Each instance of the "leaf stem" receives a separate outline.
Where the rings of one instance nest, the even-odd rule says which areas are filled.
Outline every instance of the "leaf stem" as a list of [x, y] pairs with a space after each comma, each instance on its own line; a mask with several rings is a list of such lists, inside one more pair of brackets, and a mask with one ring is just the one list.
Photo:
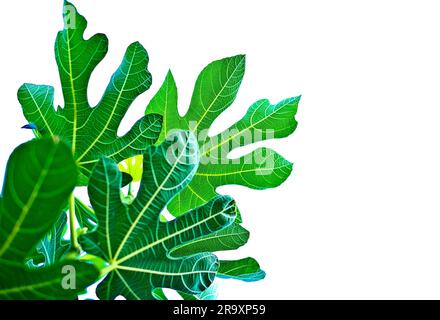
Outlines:
[[104, 276], [117, 268], [117, 266], [112, 264], [110, 265], [105, 268], [101, 269], [100, 274], [101, 277]]
[[71, 249], [74, 251], [78, 252], [80, 251], [80, 247], [78, 242], [75, 224], [75, 197], [73, 191], [72, 193], [69, 200], [69, 217], [70, 231], [70, 235]]

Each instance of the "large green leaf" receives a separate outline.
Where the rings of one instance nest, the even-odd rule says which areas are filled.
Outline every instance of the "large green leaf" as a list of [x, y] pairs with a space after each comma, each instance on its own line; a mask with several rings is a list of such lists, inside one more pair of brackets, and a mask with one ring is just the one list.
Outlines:
[[171, 132], [176, 129], [189, 130], [196, 134], [201, 152], [201, 163], [193, 181], [167, 206], [171, 213], [177, 216], [188, 210], [207, 202], [216, 195], [216, 187], [232, 184], [241, 185], [255, 189], [262, 189], [276, 187], [286, 180], [292, 169], [292, 164], [273, 150], [265, 148], [259, 148], [248, 154], [236, 159], [230, 159], [230, 152], [237, 148], [245, 146], [263, 140], [286, 137], [294, 131], [297, 125], [295, 118], [300, 97], [289, 98], [273, 105], [267, 100], [259, 100], [250, 107], [244, 117], [226, 130], [212, 137], [207, 134], [213, 122], [232, 104], [235, 99], [245, 71], [245, 57], [241, 55], [213, 62], [203, 70], [197, 80], [188, 111], [185, 116], [180, 117], [178, 112], [177, 89], [173, 76], [170, 71], [162, 86], [146, 109], [146, 114], [157, 113], [163, 115], [163, 127], [159, 141], [163, 140]]
[[57, 300], [74, 299], [90, 285], [94, 283], [99, 277], [99, 270], [95, 268], [92, 264], [80, 261], [72, 261], [66, 260], [55, 265], [30, 271], [18, 266], [12, 266], [8, 263], [0, 260], [0, 299], [45, 300]]
[[93, 71], [106, 55], [108, 48], [108, 41], [105, 35], [97, 34], [86, 40], [83, 36], [88, 22], [77, 12], [75, 7], [66, 1], [64, 7], [65, 28], [57, 34], [55, 52], [64, 98], [64, 108], [54, 108], [54, 87], [43, 85], [24, 84], [19, 88], [18, 95], [26, 119], [35, 126], [42, 136], [58, 136], [70, 145], [76, 160], [80, 168], [80, 185], [85, 185], [92, 169], [100, 157], [106, 156], [118, 162], [129, 157], [142, 153], [150, 145], [155, 143], [160, 133], [162, 118], [157, 115], [146, 116], [136, 122], [132, 128], [121, 138], [117, 133], [120, 123], [132, 102], [150, 87], [152, 79], [147, 67], [149, 60], [148, 54], [141, 44], [136, 42], [129, 46], [121, 64], [111, 78], [108, 86], [98, 105], [92, 108], [88, 102], [87, 93], [88, 84]]
[[77, 176], [77, 168], [70, 150], [64, 143], [60, 143], [59, 139], [43, 139], [29, 142], [18, 147], [12, 154], [8, 162], [2, 196], [0, 200], [0, 258], [21, 262], [25, 259], [36, 244], [53, 226], [60, 216], [75, 185]]
[[212, 253], [206, 252], [176, 258], [170, 256], [170, 252], [175, 248], [221, 230], [232, 224], [236, 217], [237, 208], [229, 196], [218, 196], [203, 206], [195, 209], [174, 220], [167, 222], [160, 221], [159, 215], [172, 198], [176, 196], [192, 179], [197, 169], [198, 155], [197, 143], [191, 134], [178, 134], [171, 140], [167, 140], [159, 146], [149, 148], [143, 158], [144, 169], [141, 184], [136, 198], [130, 203], [122, 202], [120, 196], [121, 174], [116, 163], [107, 159], [101, 159], [93, 171], [88, 189], [90, 198], [98, 220], [98, 226], [96, 231], [80, 237], [82, 247], [90, 253], [105, 259], [109, 264], [108, 268], [102, 272], [109, 272], [104, 280], [97, 288], [98, 297], [102, 299], [113, 299], [121, 294], [128, 299], [151, 299], [155, 297], [153, 291], [157, 288], [169, 288], [192, 294], [199, 294], [209, 287], [215, 277], [218, 266], [218, 260]]
[[[59, 261], [69, 247], [63, 242], [62, 235], [64, 234], [67, 219], [64, 211], [67, 201], [75, 186], [77, 177], [77, 168], [69, 147], [56, 138], [45, 138], [28, 142], [15, 149], [8, 162], [0, 205], [0, 299], [69, 299], [76, 298], [77, 294], [96, 281], [99, 276], [99, 270], [92, 264], [84, 262], [70, 260]], [[26, 267], [25, 260], [30, 253], [31, 258]]]

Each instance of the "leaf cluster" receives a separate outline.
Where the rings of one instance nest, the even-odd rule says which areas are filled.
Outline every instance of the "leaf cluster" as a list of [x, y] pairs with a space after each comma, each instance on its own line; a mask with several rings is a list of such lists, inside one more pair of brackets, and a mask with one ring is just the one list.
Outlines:
[[[249, 236], [236, 203], [232, 196], [217, 194], [217, 188], [224, 185], [236, 184], [255, 189], [273, 188], [284, 182], [291, 173], [292, 164], [276, 152], [267, 148], [259, 148], [238, 159], [230, 159], [229, 154], [235, 149], [268, 139], [288, 137], [297, 126], [295, 117], [300, 97], [290, 98], [274, 104], [262, 99], [251, 105], [244, 117], [228, 129], [214, 136], [208, 134], [214, 121], [233, 104], [245, 72], [245, 57], [241, 55], [216, 61], [208, 65], [198, 77], [187, 114], [179, 116], [177, 86], [171, 71], [141, 117], [125, 135], [118, 135], [119, 126], [133, 101], [151, 87], [152, 77], [148, 69], [149, 55], [138, 41], [128, 46], [121, 63], [112, 76], [98, 104], [93, 107], [88, 100], [88, 87], [91, 75], [108, 51], [108, 41], [105, 35], [97, 34], [85, 40], [87, 22], [70, 2], [63, 3], [64, 28], [56, 36], [55, 53], [64, 101], [64, 106], [54, 106], [54, 87], [47, 85], [23, 84], [18, 91], [18, 99], [28, 124], [24, 127], [33, 130], [37, 138], [18, 147], [9, 158], [0, 205], [0, 299], [75, 299], [91, 285], [101, 279], [96, 292], [99, 299], [114, 299], [120, 295], [128, 299], [167, 299], [164, 288], [174, 289], [184, 299], [214, 299], [216, 295], [215, 277], [252, 281], [262, 280], [265, 276], [256, 260], [250, 257], [234, 260], [218, 259], [219, 252], [236, 250], [247, 243]], [[87, 186], [88, 199], [75, 198], [75, 187]], [[166, 209], [175, 217], [166, 217]], [[74, 272], [73, 278], [68, 278], [68, 272]]]

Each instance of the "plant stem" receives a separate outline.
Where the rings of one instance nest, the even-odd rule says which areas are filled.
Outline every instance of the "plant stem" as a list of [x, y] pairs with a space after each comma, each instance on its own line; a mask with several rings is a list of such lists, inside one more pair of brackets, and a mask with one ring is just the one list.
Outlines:
[[77, 237], [75, 223], [75, 199], [73, 191], [72, 193], [69, 202], [69, 214], [70, 232], [71, 250], [79, 252], [80, 248]]

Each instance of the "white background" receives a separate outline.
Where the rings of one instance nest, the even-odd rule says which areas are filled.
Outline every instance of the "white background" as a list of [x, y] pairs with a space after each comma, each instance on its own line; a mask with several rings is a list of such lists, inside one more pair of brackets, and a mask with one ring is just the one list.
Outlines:
[[[220, 281], [220, 298], [242, 299], [377, 298], [440, 298], [440, 125], [440, 7], [437, 1], [277, 1], [199, 0], [123, 1], [96, 0], [74, 2], [89, 22], [88, 36], [98, 32], [106, 33], [110, 40], [109, 54], [93, 75], [89, 92], [91, 102], [96, 104], [129, 43], [138, 40], [149, 50], [153, 87], [135, 102], [123, 124], [122, 132], [139, 118], [152, 95], [159, 87], [169, 67], [173, 70], [179, 89], [180, 108], [187, 108], [197, 74], [209, 61], [241, 53], [247, 53], [246, 76], [236, 102], [215, 125], [217, 131], [239, 119], [253, 102], [261, 98], [268, 98], [273, 102], [292, 96], [303, 94], [298, 115], [299, 127], [292, 137], [267, 143], [295, 163], [294, 173], [281, 188], [263, 191], [254, 191], [239, 187], [225, 187], [221, 190], [237, 198], [247, 226], [251, 233], [251, 240], [241, 251], [240, 256], [252, 256], [258, 259], [267, 274], [265, 281], [250, 284], [229, 280]], [[31, 138], [31, 132], [19, 129], [25, 122], [16, 98], [16, 91], [23, 82], [55, 85], [58, 105], [62, 102], [53, 49], [56, 32], [62, 27], [61, 0], [41, 1], [2, 1], [0, 11], [0, 96], [0, 165], [3, 170], [9, 155], [15, 146]]]

